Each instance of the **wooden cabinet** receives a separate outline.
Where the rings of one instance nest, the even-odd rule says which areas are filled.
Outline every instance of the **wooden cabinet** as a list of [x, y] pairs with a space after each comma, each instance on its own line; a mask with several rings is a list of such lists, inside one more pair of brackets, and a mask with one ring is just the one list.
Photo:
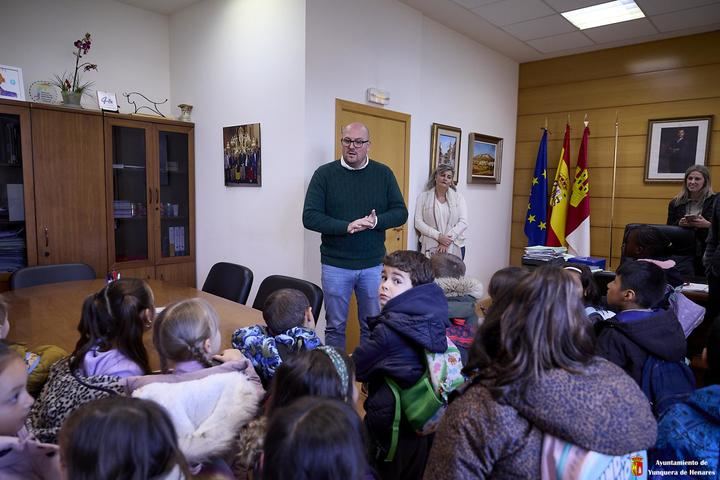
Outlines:
[[0, 100], [0, 291], [7, 290], [7, 281], [12, 271], [27, 265], [81, 262], [91, 265], [101, 278], [108, 270], [118, 270], [125, 276], [164, 280], [179, 285], [195, 286], [194, 128], [192, 124], [157, 118], [113, 114], [41, 104]]
[[112, 269], [128, 275], [160, 279], [181, 285], [195, 286], [194, 201], [194, 155], [193, 127], [181, 122], [157, 119], [139, 121], [124, 115], [107, 115], [105, 121], [105, 144], [108, 226], [108, 262]]
[[107, 237], [106, 232], [107, 218], [104, 206], [105, 192], [105, 177], [103, 127], [103, 119], [101, 113], [72, 110], [58, 107], [33, 105], [31, 111], [36, 225], [37, 231], [37, 263], [41, 265], [79, 262], [91, 265], [99, 276], [103, 276], [107, 270]]
[[7, 290], [10, 273], [19, 268], [37, 263], [33, 173], [33, 162], [31, 140], [30, 111], [26, 103], [0, 100], [0, 291]]

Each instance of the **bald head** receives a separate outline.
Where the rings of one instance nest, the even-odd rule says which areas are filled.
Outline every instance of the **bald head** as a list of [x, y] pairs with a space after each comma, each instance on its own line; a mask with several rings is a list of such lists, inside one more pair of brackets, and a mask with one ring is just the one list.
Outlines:
[[358, 122], [353, 122], [343, 127], [341, 131], [342, 137], [347, 136], [353, 138], [357, 138], [358, 136], [362, 136], [365, 139], [369, 140], [369, 130], [365, 124]]

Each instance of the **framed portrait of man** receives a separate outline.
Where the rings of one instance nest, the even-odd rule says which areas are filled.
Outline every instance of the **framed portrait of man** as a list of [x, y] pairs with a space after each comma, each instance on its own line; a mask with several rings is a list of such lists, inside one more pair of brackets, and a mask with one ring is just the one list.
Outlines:
[[685, 172], [691, 165], [706, 165], [709, 153], [710, 135], [712, 128], [712, 116], [649, 120], [645, 182], [672, 182], [683, 181]]

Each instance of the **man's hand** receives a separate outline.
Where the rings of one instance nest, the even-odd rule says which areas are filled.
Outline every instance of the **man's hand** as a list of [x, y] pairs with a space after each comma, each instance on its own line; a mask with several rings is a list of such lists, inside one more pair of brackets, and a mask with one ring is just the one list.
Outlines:
[[365, 230], [374, 228], [377, 222], [377, 216], [374, 209], [373, 209], [370, 214], [366, 216], [356, 220], [350, 223], [347, 228], [347, 233], [353, 234]]

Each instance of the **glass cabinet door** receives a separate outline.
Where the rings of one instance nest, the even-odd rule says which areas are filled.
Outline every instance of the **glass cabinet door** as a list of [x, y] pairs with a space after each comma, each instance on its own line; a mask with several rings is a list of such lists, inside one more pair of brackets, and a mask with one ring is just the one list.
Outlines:
[[147, 156], [148, 148], [145, 128], [112, 125], [112, 208], [113, 214], [115, 263], [149, 260], [149, 220], [147, 203], [152, 194], [148, 182]]
[[190, 207], [189, 142], [188, 133], [161, 129], [158, 133], [159, 148], [158, 179], [160, 194], [159, 212], [160, 222], [160, 251], [161, 258], [191, 256]]
[[[0, 112], [0, 272], [12, 272], [28, 265], [28, 257], [26, 239], [26, 226], [24, 192], [24, 168], [32, 169], [29, 156], [24, 159], [22, 144], [22, 134], [23, 122], [19, 114]], [[29, 135], [28, 131], [23, 134]]]

